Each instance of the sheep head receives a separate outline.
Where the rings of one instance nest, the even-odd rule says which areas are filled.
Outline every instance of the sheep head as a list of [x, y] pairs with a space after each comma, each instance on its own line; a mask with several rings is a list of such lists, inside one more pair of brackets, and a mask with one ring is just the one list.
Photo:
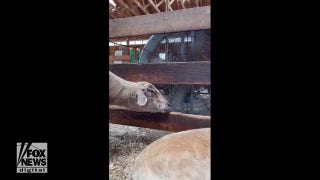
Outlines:
[[146, 82], [142, 81], [144, 82], [137, 82], [133, 92], [131, 92], [129, 96], [129, 101], [130, 99], [131, 103], [128, 103], [129, 107], [131, 110], [148, 112], [160, 112], [164, 113], [169, 112], [170, 108], [170, 104], [166, 99], [155, 86], [150, 83]]
[[156, 87], [150, 83], [142, 81], [143, 82], [134, 82], [125, 80], [121, 78], [109, 71], [109, 105], [115, 105], [122, 106], [134, 111], [147, 112], [160, 112], [164, 113], [169, 112], [170, 106], [169, 102], [167, 101]]

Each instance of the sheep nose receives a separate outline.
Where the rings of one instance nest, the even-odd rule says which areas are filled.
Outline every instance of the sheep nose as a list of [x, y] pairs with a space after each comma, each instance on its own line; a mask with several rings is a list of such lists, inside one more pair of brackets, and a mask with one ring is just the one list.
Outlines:
[[167, 103], [164, 110], [165, 112], [169, 112], [170, 110], [171, 104], [169, 103]]

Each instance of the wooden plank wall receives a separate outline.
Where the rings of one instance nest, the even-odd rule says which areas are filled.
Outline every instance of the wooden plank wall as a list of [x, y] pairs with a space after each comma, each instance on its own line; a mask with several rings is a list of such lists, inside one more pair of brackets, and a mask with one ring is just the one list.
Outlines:
[[183, 62], [171, 63], [149, 64], [115, 64], [109, 65], [109, 70], [117, 75], [122, 78], [131, 81], [146, 81], [155, 84], [187, 84], [210, 85], [211, 81], [210, 61], [200, 61], [198, 62]]
[[[113, 19], [109, 20], [109, 38], [127, 37], [150, 34], [157, 34], [175, 32], [209, 29], [211, 25], [210, 14], [210, 6], [193, 8], [168, 12], [117, 19]], [[152, 64], [124, 64], [118, 65], [116, 64], [108, 66], [110, 70], [121, 77], [128, 80], [135, 81], [145, 80], [155, 84], [200, 84], [207, 85], [211, 84], [210, 61], [206, 61], [202, 62], [174, 63]], [[170, 131], [179, 131], [204, 127], [210, 127], [210, 116], [203, 116], [184, 114], [173, 112], [166, 114], [141, 113], [120, 109], [109, 109], [109, 122], [114, 123], [141, 127], [145, 127]]]

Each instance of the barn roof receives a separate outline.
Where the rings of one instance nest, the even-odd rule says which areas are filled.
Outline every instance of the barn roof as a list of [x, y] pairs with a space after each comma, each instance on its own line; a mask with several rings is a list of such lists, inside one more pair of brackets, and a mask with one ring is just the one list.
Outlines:
[[184, 9], [211, 5], [211, 1], [209, 0], [109, 0], [109, 19], [113, 19], [130, 17], [135, 16], [151, 14], [169, 11], [179, 10]]

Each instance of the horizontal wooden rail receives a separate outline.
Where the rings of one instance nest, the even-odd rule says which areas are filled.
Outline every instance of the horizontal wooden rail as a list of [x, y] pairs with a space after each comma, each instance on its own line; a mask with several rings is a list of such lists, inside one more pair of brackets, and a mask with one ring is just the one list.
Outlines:
[[177, 113], [179, 112], [173, 112], [165, 114], [160, 113], [156, 113], [136, 112], [124, 109], [120, 109], [111, 107], [109, 107], [109, 123], [133, 126], [147, 128], [162, 130], [173, 132], [177, 132], [192, 129], [211, 127], [211, 117], [209, 116], [196, 115]]
[[210, 61], [201, 61], [197, 62], [190, 62], [170, 63], [148, 64], [115, 64], [109, 65], [109, 70], [120, 77], [129, 81], [145, 81], [149, 82], [153, 84], [190, 84], [209, 85], [211, 84]]
[[109, 38], [126, 37], [142, 35], [153, 34], [158, 34], [165, 33], [186, 31], [197, 30], [210, 29], [211, 24], [210, 11], [210, 6], [206, 6], [202, 7], [192, 8], [182, 10], [178, 10], [153, 14], [137, 16], [125, 18], [115, 19], [109, 19]]

